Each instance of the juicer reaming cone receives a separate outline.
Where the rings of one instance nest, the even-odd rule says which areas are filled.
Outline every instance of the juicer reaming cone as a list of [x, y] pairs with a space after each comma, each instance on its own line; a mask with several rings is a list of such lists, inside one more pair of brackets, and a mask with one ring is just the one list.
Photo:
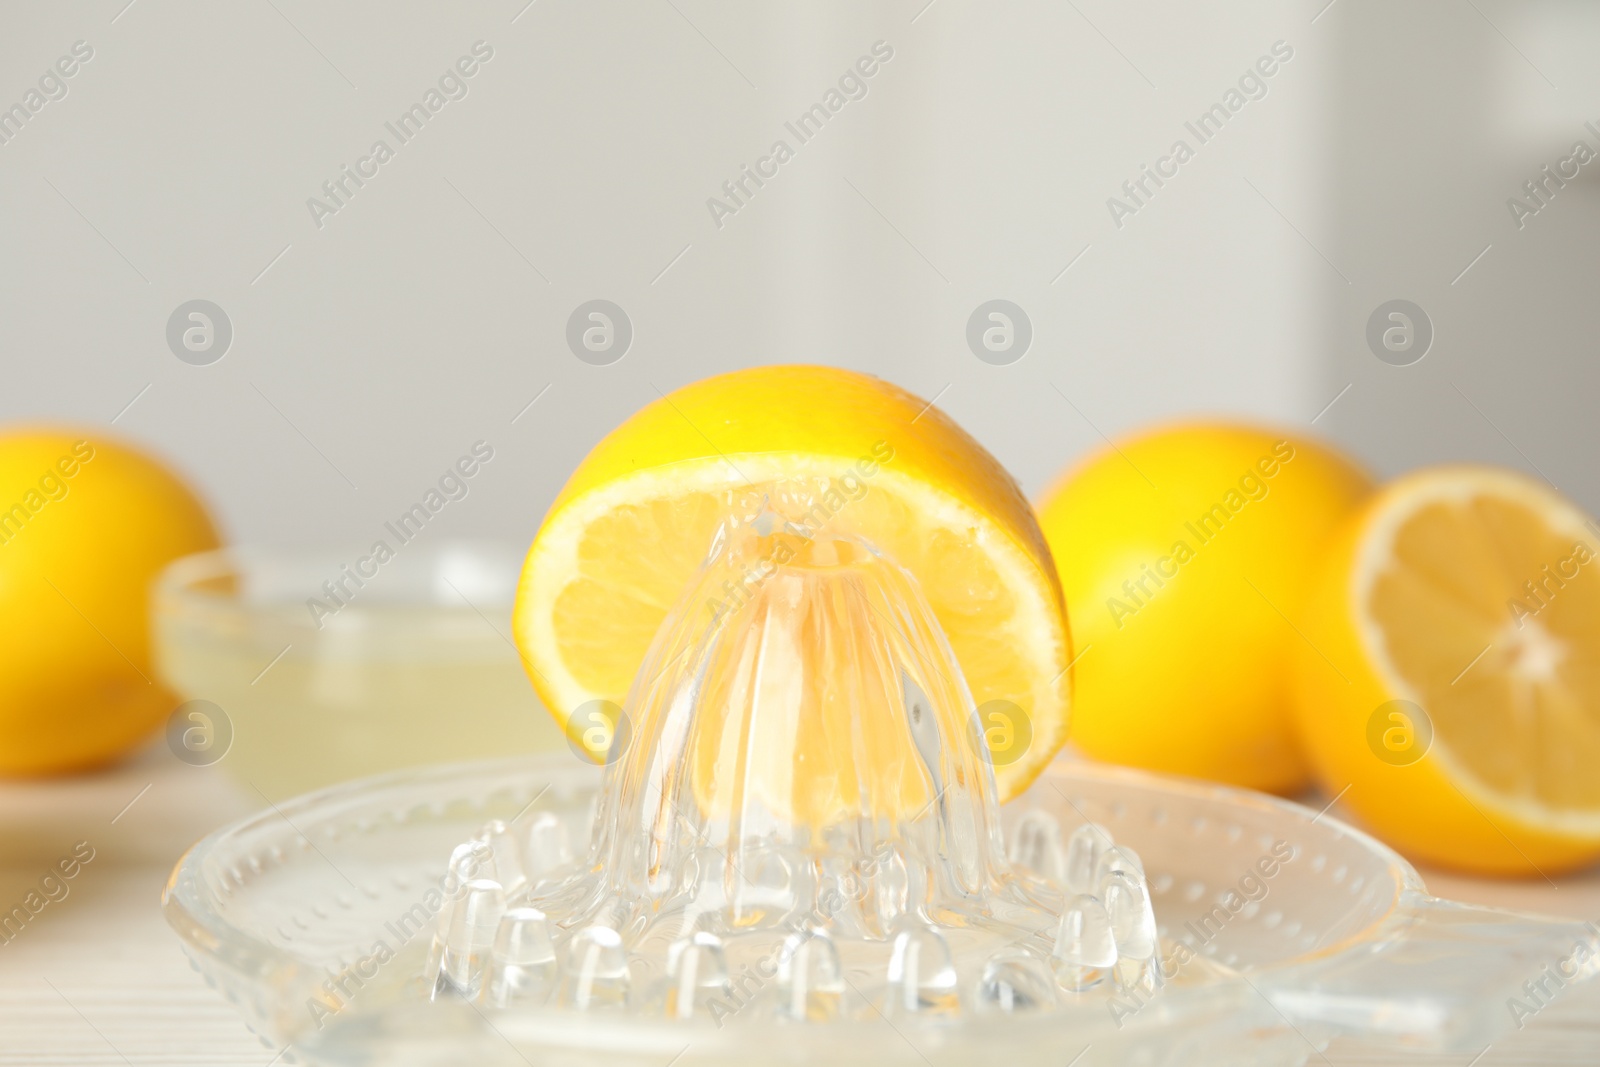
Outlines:
[[664, 621], [610, 735], [605, 780], [588, 855], [569, 859], [556, 823], [492, 824], [451, 856], [456, 891], [443, 912], [430, 967], [436, 993], [503, 1008], [552, 1006], [580, 1011], [623, 1010], [667, 1017], [822, 1022], [848, 1016], [954, 1016], [966, 1011], [1039, 1011], [1098, 988], [1151, 993], [1162, 983], [1155, 920], [1141, 862], [1100, 827], [1085, 823], [1065, 839], [1055, 818], [1032, 812], [1005, 850], [989, 746], [961, 670], [915, 578], [862, 539], [815, 533], [764, 506], [755, 516], [722, 524], [703, 570]]

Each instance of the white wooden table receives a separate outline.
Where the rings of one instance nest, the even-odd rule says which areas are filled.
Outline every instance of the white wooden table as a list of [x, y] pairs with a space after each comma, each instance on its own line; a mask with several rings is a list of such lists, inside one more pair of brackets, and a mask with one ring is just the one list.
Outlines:
[[[104, 1065], [186, 1065], [267, 1067], [275, 1055], [247, 1031], [231, 1008], [193, 972], [159, 911], [160, 892], [176, 860], [192, 842], [223, 823], [260, 807], [259, 799], [239, 792], [217, 769], [187, 768], [154, 748], [129, 764], [98, 775], [65, 780], [0, 784], [0, 911], [10, 911], [78, 841], [89, 841], [96, 855], [69, 883], [69, 895], [48, 905], [10, 943], [0, 943], [0, 1067], [86, 1067]], [[1489, 1048], [1475, 1066], [1600, 1064], [1600, 988], [1566, 993], [1527, 1025]], [[1427, 876], [1432, 891], [1452, 898], [1588, 919], [1600, 919], [1600, 871], [1550, 884], [1485, 882], [1436, 873]], [[1326, 1057], [1331, 1064], [1450, 1064], [1467, 1067], [1466, 1058], [1378, 1054], [1335, 1044]]]

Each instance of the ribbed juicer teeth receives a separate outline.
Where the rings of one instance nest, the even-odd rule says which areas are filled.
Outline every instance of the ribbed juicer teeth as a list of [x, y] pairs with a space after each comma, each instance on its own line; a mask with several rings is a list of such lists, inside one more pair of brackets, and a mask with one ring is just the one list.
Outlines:
[[437, 995], [463, 996], [493, 1007], [615, 1011], [681, 1020], [772, 1019], [811, 1022], [872, 1015], [950, 1017], [967, 1012], [1041, 1011], [1097, 988], [1155, 988], [1161, 981], [1154, 916], [1140, 860], [1091, 823], [1066, 837], [1052, 815], [1035, 809], [1018, 821], [1006, 854], [990, 757], [968, 689], [938, 621], [912, 575], [859, 538], [813, 534], [764, 510], [721, 527], [704, 569], [662, 623], [624, 706], [629, 728], [616, 730], [587, 854], [574, 860], [565, 824], [548, 812], [511, 825], [493, 821], [449, 860], [453, 891], [442, 913], [428, 977]]

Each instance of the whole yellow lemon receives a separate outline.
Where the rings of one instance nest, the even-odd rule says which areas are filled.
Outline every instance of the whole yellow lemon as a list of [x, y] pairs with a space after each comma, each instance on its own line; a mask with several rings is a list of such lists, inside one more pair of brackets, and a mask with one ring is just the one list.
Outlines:
[[1041, 523], [1062, 580], [1077, 649], [1072, 741], [1094, 758], [1285, 793], [1304, 785], [1309, 769], [1297, 746], [1289, 701], [1291, 645], [1303, 640], [1292, 623], [1307, 591], [1308, 574], [1328, 533], [1373, 487], [1367, 474], [1332, 448], [1297, 435], [1237, 424], [1195, 423], [1159, 428], [1108, 447], [1068, 473], [1040, 502]]
[[193, 493], [164, 466], [126, 444], [91, 429], [21, 428], [0, 433], [0, 617], [5, 623], [5, 640], [0, 642], [0, 774], [46, 774], [91, 767], [114, 759], [153, 731], [176, 704], [173, 696], [157, 682], [151, 663], [148, 617], [148, 588], [160, 568], [179, 556], [216, 547], [219, 540], [209, 516]]

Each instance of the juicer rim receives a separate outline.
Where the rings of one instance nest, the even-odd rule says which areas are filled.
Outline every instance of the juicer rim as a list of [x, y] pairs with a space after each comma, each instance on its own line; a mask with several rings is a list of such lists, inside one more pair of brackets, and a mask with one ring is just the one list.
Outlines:
[[[325, 976], [318, 963], [271, 944], [230, 923], [215, 905], [215, 891], [202, 885], [201, 868], [218, 848], [256, 830], [285, 821], [299, 833], [296, 816], [315, 810], [323, 819], [345, 806], [369, 808], [387, 791], [409, 791], [435, 783], [489, 782], [479, 800], [485, 803], [508, 792], [507, 780], [526, 779], [530, 797], [537, 791], [531, 783], [546, 782], [563, 792], [599, 788], [599, 769], [580, 765], [557, 752], [409, 768], [345, 782], [308, 792], [218, 828], [187, 850], [175, 866], [161, 897], [166, 917], [192, 955], [207, 957], [245, 979], [284, 988]], [[1215, 801], [1291, 816], [1303, 824], [1326, 823], [1321, 832], [1347, 836], [1387, 863], [1397, 880], [1395, 896], [1383, 914], [1335, 944], [1254, 969], [1251, 974], [1273, 984], [1282, 974], [1349, 951], [1353, 944], [1375, 942], [1429, 898], [1415, 869], [1392, 849], [1342, 821], [1289, 800], [1231, 786], [1113, 766], [1058, 760], [1041, 775], [1041, 781], [1083, 779], [1121, 784], [1165, 794]], [[1212, 987], [1185, 988], [1182, 1007], [1199, 1010], [1222, 994]], [[628, 1028], [669, 1029], [650, 1026], [651, 1020], [630, 1019]], [[692, 1024], [671, 1023], [676, 1027], [697, 1028]], [[1010, 1027], [1023, 1020], [1009, 1019]]]

